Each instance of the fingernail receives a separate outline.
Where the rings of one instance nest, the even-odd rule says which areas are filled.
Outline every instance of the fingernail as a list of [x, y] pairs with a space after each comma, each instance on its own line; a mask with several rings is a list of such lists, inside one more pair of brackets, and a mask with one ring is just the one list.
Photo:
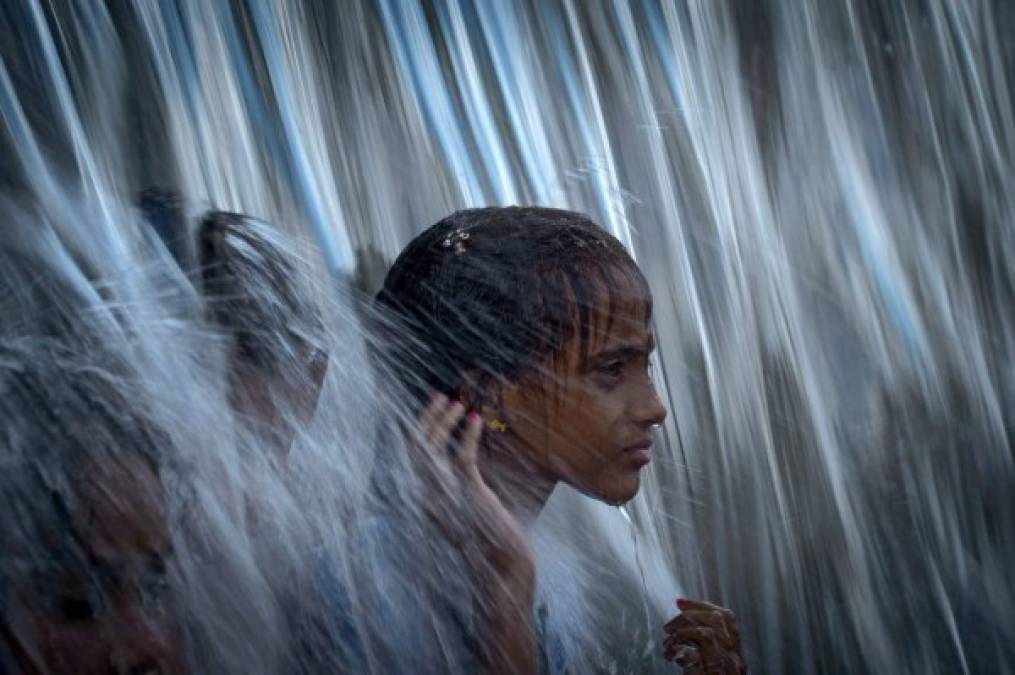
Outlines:
[[470, 411], [467, 416], [468, 421], [471, 423], [475, 423], [480, 419], [480, 415], [475, 411]]
[[676, 600], [676, 604], [679, 608], [683, 608], [685, 604], [686, 606], [687, 600], [683, 598], [679, 598]]

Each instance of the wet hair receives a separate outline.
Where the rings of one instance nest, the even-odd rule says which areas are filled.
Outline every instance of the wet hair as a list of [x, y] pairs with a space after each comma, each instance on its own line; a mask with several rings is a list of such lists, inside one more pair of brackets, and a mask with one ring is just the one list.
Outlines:
[[[119, 463], [139, 458], [158, 474], [170, 441], [139, 404], [141, 398], [130, 388], [128, 375], [93, 355], [75, 354], [52, 339], [0, 340], [0, 415], [4, 421], [0, 439], [0, 530], [5, 547], [0, 561], [0, 607], [7, 606], [6, 595], [14, 588], [30, 588], [43, 594], [51, 592], [53, 581], [63, 572], [89, 573], [90, 566], [86, 543], [78, 541], [71, 521], [79, 498], [81, 471], [90, 461]], [[0, 611], [0, 626], [6, 620]]]
[[[634, 288], [643, 301], [646, 322], [651, 316], [651, 298], [645, 278], [621, 243], [589, 218], [581, 213], [541, 207], [488, 208], [457, 211], [420, 234], [403, 250], [388, 273], [374, 304], [394, 319], [384, 327], [391, 363], [416, 399], [424, 401], [433, 390], [456, 396], [472, 377], [482, 392], [491, 383], [537, 373], [547, 357], [562, 354], [572, 340], [577, 337], [580, 359], [587, 359], [591, 333], [598, 320], [605, 320], [607, 332], [624, 289]], [[607, 303], [606, 317], [598, 317], [596, 309], [604, 299]]]
[[240, 214], [211, 211], [201, 222], [198, 234], [198, 249], [202, 288], [211, 322], [230, 335], [234, 341], [234, 353], [241, 364], [267, 374], [276, 374], [287, 365], [305, 361], [308, 350], [322, 350], [324, 324], [303, 269], [308, 263], [299, 256], [292, 241], [272, 225]]

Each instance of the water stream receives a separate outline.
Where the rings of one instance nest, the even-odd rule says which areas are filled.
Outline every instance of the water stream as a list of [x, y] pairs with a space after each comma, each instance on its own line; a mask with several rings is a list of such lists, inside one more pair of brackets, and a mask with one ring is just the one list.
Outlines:
[[[1015, 501], [1012, 411], [1015, 407], [1015, 194], [1013, 186], [1015, 10], [1004, 0], [898, 0], [511, 2], [348, 0], [341, 2], [135, 2], [17, 0], [0, 6], [0, 188], [3, 192], [3, 336], [23, 335], [66, 315], [103, 326], [97, 334], [131, 360], [204, 483], [189, 498], [203, 516], [201, 536], [178, 549], [180, 567], [194, 579], [191, 657], [213, 672], [268, 672], [278, 653], [271, 639], [282, 612], [272, 603], [285, 570], [308, 566], [311, 540], [341, 549], [369, 469], [366, 419], [391, 403], [374, 394], [352, 289], [375, 290], [386, 267], [412, 235], [458, 207], [534, 202], [587, 211], [630, 247], [653, 287], [659, 352], [654, 371], [671, 412], [626, 527], [612, 511], [561, 489], [544, 520], [565, 526], [575, 577], [557, 589], [563, 616], [597, 618], [572, 629], [620, 633], [631, 624], [597, 616], [605, 606], [657, 626], [671, 613], [675, 592], [712, 599], [736, 610], [755, 672], [1008, 672], [1015, 668]], [[327, 307], [333, 361], [320, 414], [293, 453], [294, 489], [238, 450], [197, 453], [197, 448], [238, 448], [215, 370], [214, 339], [190, 328], [195, 306], [182, 271], [163, 246], [149, 239], [136, 207], [142, 189], [163, 186], [184, 195], [187, 219], [214, 207], [256, 216], [297, 237], [314, 272], [310, 284]], [[227, 580], [218, 586], [207, 562], [209, 541], [223, 542]], [[274, 525], [273, 535], [249, 542], [235, 523], [250, 518]], [[54, 290], [44, 313], [34, 303], [51, 277]]]

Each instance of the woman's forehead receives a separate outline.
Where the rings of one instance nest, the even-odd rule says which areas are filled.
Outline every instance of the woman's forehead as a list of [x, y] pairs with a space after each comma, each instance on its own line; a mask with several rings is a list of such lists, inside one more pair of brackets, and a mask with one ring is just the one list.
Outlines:
[[650, 339], [649, 326], [652, 308], [652, 299], [645, 284], [627, 274], [616, 273], [593, 280], [591, 285], [593, 291], [583, 304], [575, 306], [572, 317], [574, 329], [563, 350], [566, 361], [583, 362], [594, 352], [605, 348], [609, 343], [616, 342], [641, 345]]
[[617, 271], [596, 280], [593, 286], [594, 292], [588, 308], [591, 331], [599, 335], [608, 334], [612, 331], [615, 324], [625, 324], [625, 331], [631, 326], [646, 326], [651, 318], [652, 299], [647, 287], [641, 279], [635, 277], [636, 272], [626, 273]]
[[[631, 347], [646, 348], [651, 339], [649, 320], [649, 307], [644, 303], [631, 303], [618, 306], [612, 315], [598, 314], [593, 317], [588, 335], [587, 343], [582, 351], [581, 357], [585, 358], [600, 351], [611, 349], [619, 345]], [[574, 347], [582, 348], [579, 343]]]

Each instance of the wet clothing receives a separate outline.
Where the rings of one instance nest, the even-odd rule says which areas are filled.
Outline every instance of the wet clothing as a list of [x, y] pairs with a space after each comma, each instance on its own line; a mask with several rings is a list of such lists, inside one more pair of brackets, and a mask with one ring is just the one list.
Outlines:
[[[477, 632], [466, 565], [461, 553], [447, 546], [434, 545], [424, 537], [413, 537], [404, 520], [389, 514], [366, 517], [350, 536], [345, 550], [349, 558], [356, 558], [342, 571], [342, 555], [322, 555], [318, 582], [328, 610], [334, 614], [331, 623], [333, 647], [341, 656], [349, 673], [475, 673], [479, 668], [476, 658], [480, 636]], [[544, 602], [536, 608], [534, 617], [539, 643], [540, 672], [546, 675], [563, 675], [567, 672], [563, 647], [552, 625]], [[426, 565], [435, 571], [431, 573], [421, 565]]]

